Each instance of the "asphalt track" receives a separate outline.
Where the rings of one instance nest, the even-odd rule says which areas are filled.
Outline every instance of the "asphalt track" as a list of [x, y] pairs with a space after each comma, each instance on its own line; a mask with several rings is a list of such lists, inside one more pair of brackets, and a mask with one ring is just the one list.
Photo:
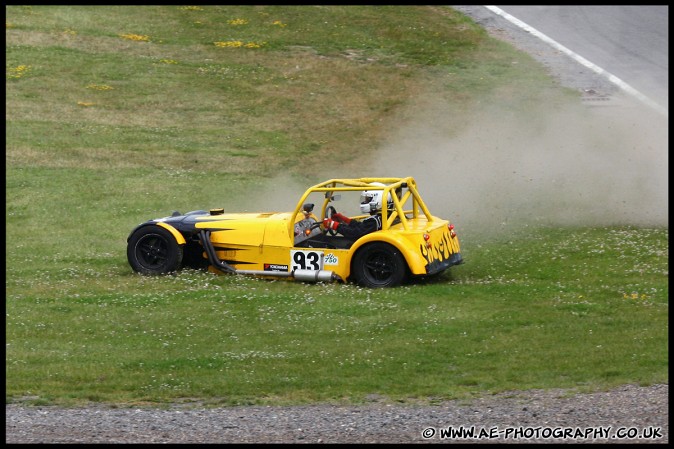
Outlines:
[[455, 7], [488, 29], [508, 34], [513, 43], [548, 65], [566, 85], [596, 92], [595, 86], [583, 85], [583, 79], [600, 78], [634, 99], [663, 115], [668, 117], [668, 5], [630, 6], [584, 6], [574, 5], [552, 6], [491, 6], [471, 5]]

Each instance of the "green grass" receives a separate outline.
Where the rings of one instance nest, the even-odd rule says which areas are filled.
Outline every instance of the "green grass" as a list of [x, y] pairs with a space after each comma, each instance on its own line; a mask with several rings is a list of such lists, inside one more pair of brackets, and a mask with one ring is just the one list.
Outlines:
[[557, 387], [594, 390], [627, 383], [652, 384], [666, 381], [668, 325], [667, 232], [655, 230], [604, 228], [567, 231], [564, 235], [555, 229], [535, 231], [528, 239], [492, 244], [480, 251], [465, 251], [469, 263], [427, 283], [386, 290], [370, 290], [342, 284], [301, 284], [186, 271], [166, 278], [144, 278], [127, 273], [122, 255], [107, 255], [108, 265], [61, 260], [62, 269], [38, 269], [29, 274], [8, 266], [6, 389], [9, 401], [24, 397], [60, 403], [90, 401], [134, 404], [171, 402], [180, 399], [212, 404], [360, 402], [374, 393], [395, 401], [427, 401], [518, 389]]
[[[234, 404], [361, 403], [372, 393], [399, 402], [430, 402], [517, 389], [558, 388], [597, 390], [628, 383], [647, 384], [668, 382], [668, 229], [621, 227], [534, 227], [506, 236], [476, 235], [469, 228], [460, 233], [465, 263], [434, 279], [390, 290], [364, 290], [353, 285], [293, 283], [186, 271], [174, 276], [146, 278], [133, 275], [125, 257], [127, 235], [138, 222], [170, 213], [211, 207], [252, 208], [268, 192], [272, 175], [282, 173], [307, 185], [324, 180], [329, 167], [339, 167], [341, 177], [368, 164], [366, 148], [376, 149], [421, 97], [432, 95], [459, 111], [447, 126], [459, 131], [482, 102], [506, 103], [511, 113], [533, 114], [528, 107], [543, 98], [560, 103], [577, 100], [573, 94], [556, 86], [533, 59], [491, 38], [466, 18], [445, 7], [372, 7], [368, 6], [252, 7], [8, 6], [6, 10], [6, 401], [72, 405], [91, 401], [119, 404], [162, 404], [180, 400], [212, 405]], [[265, 43], [258, 48], [214, 46], [214, 42]], [[124, 39], [123, 33], [149, 37], [147, 41]]]

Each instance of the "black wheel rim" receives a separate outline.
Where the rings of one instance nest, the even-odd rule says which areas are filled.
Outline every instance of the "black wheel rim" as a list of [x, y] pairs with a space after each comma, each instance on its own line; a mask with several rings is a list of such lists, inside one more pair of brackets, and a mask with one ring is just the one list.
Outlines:
[[150, 234], [141, 238], [136, 245], [136, 258], [140, 265], [149, 270], [155, 270], [161, 268], [166, 264], [168, 257], [168, 244], [165, 239], [158, 235], [154, 234]]
[[390, 281], [395, 271], [395, 261], [389, 254], [380, 251], [372, 254], [365, 262], [364, 267], [364, 273], [371, 281], [377, 284], [384, 284]]

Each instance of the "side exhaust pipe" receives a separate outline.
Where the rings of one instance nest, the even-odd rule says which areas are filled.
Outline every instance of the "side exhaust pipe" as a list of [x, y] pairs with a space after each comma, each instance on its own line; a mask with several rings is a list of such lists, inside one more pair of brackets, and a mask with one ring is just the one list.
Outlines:
[[226, 273], [235, 273], [238, 271], [218, 258], [215, 250], [210, 239], [211, 231], [209, 230], [201, 230], [199, 233], [199, 237], [210, 262], [214, 267]]
[[323, 270], [317, 271], [297, 269], [290, 273], [294, 278], [301, 281], [312, 282], [325, 282], [338, 281], [343, 282], [343, 279], [338, 275], [331, 271]]

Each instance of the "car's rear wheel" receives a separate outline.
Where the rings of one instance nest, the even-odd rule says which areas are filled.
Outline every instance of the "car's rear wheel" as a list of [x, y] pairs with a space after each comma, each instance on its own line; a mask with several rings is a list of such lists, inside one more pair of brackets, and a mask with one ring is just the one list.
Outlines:
[[173, 272], [180, 268], [183, 256], [183, 250], [182, 246], [178, 244], [172, 234], [167, 230], [158, 226], [145, 226], [137, 230], [131, 237], [128, 242], [127, 251], [127, 257], [130, 264], [134, 271], [147, 275], [158, 275]]
[[352, 276], [356, 282], [362, 286], [370, 288], [392, 287], [400, 285], [405, 279], [407, 275], [407, 267], [405, 259], [399, 250], [391, 245], [381, 242], [374, 242], [362, 247], [355, 255], [352, 266]]

